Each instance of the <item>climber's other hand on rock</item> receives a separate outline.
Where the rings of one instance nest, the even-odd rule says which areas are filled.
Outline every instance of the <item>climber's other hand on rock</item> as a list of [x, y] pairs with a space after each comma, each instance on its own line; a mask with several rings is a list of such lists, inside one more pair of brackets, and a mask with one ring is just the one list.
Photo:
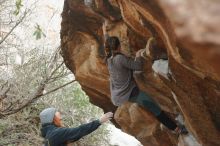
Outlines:
[[143, 52], [143, 49], [141, 49], [137, 51], [136, 54], [136, 58], [141, 57], [141, 53]]
[[99, 119], [101, 124], [102, 124], [112, 119], [113, 115], [113, 113], [111, 112], [107, 112], [109, 113], [106, 113]]

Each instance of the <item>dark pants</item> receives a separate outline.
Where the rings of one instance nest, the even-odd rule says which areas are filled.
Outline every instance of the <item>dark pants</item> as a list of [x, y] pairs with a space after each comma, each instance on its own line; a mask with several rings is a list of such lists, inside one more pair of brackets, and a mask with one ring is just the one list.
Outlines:
[[139, 103], [137, 104], [147, 109], [151, 112], [156, 116], [159, 116], [161, 112], [161, 109], [160, 108], [156, 103], [149, 95], [142, 91], [139, 91], [137, 95], [135, 96], [131, 96], [129, 99], [129, 101], [137, 103]]
[[172, 130], [175, 130], [177, 126], [175, 122], [171, 119], [168, 117], [166, 113], [162, 111], [158, 104], [146, 93], [140, 90], [136, 87], [133, 90], [129, 99], [130, 102], [134, 102], [148, 110], [155, 115], [156, 118], [163, 124], [168, 128]]

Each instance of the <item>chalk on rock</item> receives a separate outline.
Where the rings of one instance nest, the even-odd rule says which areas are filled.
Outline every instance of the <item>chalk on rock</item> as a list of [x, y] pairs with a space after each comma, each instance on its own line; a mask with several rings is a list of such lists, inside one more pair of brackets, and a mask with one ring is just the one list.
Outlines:
[[198, 142], [192, 134], [187, 134], [189, 135], [180, 135], [179, 139], [178, 146], [202, 146], [202, 145], [198, 143]]
[[[203, 146], [200, 144], [199, 143], [193, 135], [189, 132], [187, 135], [180, 135], [178, 139], [179, 139], [178, 144], [178, 146]], [[183, 116], [181, 114], [177, 114], [179, 115], [174, 119], [179, 123], [183, 125], [185, 125]]]
[[174, 119], [180, 123], [180, 124], [185, 125], [184, 122], [183, 116], [179, 114], [178, 115], [178, 116]]
[[84, 4], [89, 7], [91, 7], [93, 3], [93, 0], [84, 0]]
[[165, 60], [162, 59], [154, 61], [153, 65], [152, 66], [152, 70], [153, 68], [154, 72], [163, 76], [168, 79], [169, 79], [168, 74], [172, 73], [169, 71], [168, 62], [168, 60]]

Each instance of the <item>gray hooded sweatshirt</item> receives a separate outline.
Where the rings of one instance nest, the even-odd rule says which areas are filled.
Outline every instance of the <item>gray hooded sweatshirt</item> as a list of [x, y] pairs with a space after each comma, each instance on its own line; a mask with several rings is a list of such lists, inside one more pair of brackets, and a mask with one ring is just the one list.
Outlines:
[[133, 59], [122, 54], [117, 54], [116, 56], [108, 58], [107, 60], [107, 64], [110, 76], [110, 83], [111, 99], [114, 105], [119, 106], [129, 99], [131, 93], [134, 87], [137, 87], [136, 83], [133, 77], [133, 71], [142, 71], [143, 67], [143, 60], [141, 57], [134, 59]]

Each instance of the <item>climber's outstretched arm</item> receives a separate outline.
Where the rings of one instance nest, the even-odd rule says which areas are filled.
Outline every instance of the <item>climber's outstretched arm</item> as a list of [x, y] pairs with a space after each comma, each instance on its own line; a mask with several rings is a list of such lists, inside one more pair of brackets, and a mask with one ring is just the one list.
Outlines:
[[134, 71], [142, 71], [143, 69], [143, 61], [142, 57], [136, 57], [136, 59], [134, 59], [130, 57], [124, 56], [126, 55], [120, 55], [122, 56], [118, 57], [118, 63], [122, 65], [120, 66], [122, 66]]

